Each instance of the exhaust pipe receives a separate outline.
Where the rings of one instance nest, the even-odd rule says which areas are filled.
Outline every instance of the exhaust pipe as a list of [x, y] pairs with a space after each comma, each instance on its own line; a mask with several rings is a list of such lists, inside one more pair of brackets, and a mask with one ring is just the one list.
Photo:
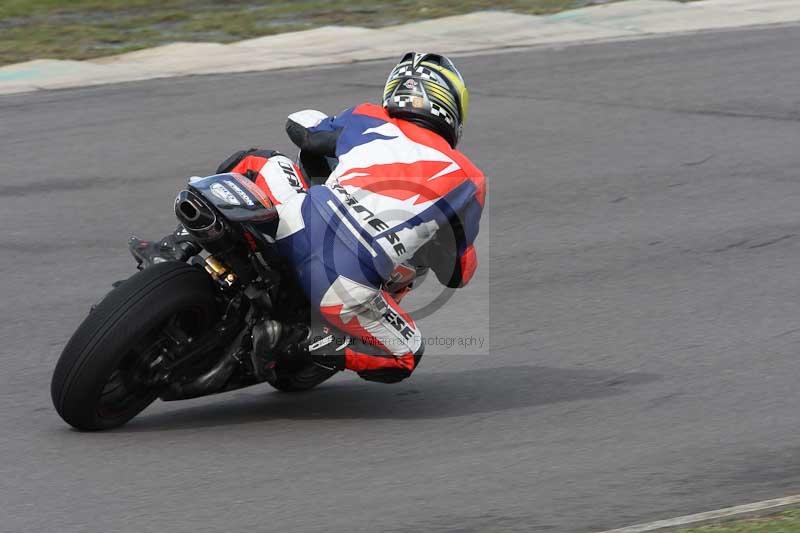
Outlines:
[[223, 237], [226, 232], [225, 226], [216, 213], [200, 196], [189, 190], [182, 190], [176, 198], [174, 207], [176, 216], [190, 234], [202, 244], [215, 241]]
[[160, 397], [164, 401], [171, 401], [195, 398], [225, 391], [228, 381], [239, 363], [236, 355], [240, 348], [244, 336], [250, 332], [246, 327], [233, 341], [221, 359], [208, 371], [189, 383], [172, 383]]

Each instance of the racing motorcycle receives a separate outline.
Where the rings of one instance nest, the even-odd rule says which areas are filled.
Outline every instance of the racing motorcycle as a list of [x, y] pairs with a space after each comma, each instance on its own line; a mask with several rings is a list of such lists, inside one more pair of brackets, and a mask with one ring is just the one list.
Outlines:
[[[307, 391], [333, 376], [337, 370], [268, 353], [263, 326], [267, 318], [286, 323], [308, 323], [311, 319], [309, 304], [289, 265], [278, 253], [269, 231], [277, 221], [277, 212], [267, 196], [248, 178], [235, 172], [190, 179], [186, 187], [178, 193], [174, 206], [176, 217], [202, 251], [183, 262], [168, 261], [146, 266], [139, 257], [138, 272], [118, 283], [91, 311], [65, 346], [54, 371], [51, 384], [52, 401], [60, 417], [78, 430], [103, 430], [122, 426], [156, 400], [173, 401], [215, 394], [265, 382], [283, 392]], [[426, 269], [400, 264], [384, 288], [398, 300], [424, 277]], [[314, 183], [322, 183], [336, 161], [305, 156], [301, 151], [297, 159], [302, 172]], [[272, 360], [272, 368], [265, 371], [253, 361]]]

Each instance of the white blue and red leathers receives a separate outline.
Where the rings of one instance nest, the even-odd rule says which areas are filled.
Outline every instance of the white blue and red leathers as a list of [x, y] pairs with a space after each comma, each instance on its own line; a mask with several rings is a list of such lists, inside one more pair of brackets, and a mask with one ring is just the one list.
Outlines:
[[275, 237], [282, 254], [291, 262], [310, 302], [330, 324], [358, 341], [341, 349], [341, 367], [356, 371], [364, 378], [393, 383], [408, 376], [414, 370], [423, 352], [423, 338], [413, 319], [382, 287], [401, 262], [425, 263], [447, 287], [462, 287], [469, 282], [478, 266], [474, 244], [486, 195], [485, 177], [473, 163], [434, 132], [410, 122], [390, 117], [382, 106], [364, 103], [330, 118], [310, 110], [290, 115], [286, 130], [303, 151], [338, 158], [338, 165], [324, 184], [311, 186], [291, 159], [271, 151], [250, 151], [232, 160], [224, 170], [250, 175], [276, 206], [280, 216]]

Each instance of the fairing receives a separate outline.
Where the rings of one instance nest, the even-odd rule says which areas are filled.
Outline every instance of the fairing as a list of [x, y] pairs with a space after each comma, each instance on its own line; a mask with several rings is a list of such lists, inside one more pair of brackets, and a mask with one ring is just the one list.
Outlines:
[[234, 173], [224, 173], [201, 178], [193, 178], [189, 183], [189, 189], [198, 194], [222, 213], [226, 219], [235, 222], [248, 222], [257, 223], [266, 222], [277, 218], [277, 212], [274, 206], [265, 193], [243, 175]]

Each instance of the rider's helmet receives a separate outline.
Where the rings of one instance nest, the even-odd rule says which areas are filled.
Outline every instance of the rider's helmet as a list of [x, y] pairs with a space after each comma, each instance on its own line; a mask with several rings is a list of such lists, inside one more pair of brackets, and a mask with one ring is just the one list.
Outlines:
[[407, 120], [439, 133], [455, 148], [461, 135], [462, 127], [466, 120], [469, 104], [469, 95], [463, 78], [451, 60], [441, 55], [426, 53], [407, 52], [389, 75], [383, 92], [383, 105], [391, 116]]

